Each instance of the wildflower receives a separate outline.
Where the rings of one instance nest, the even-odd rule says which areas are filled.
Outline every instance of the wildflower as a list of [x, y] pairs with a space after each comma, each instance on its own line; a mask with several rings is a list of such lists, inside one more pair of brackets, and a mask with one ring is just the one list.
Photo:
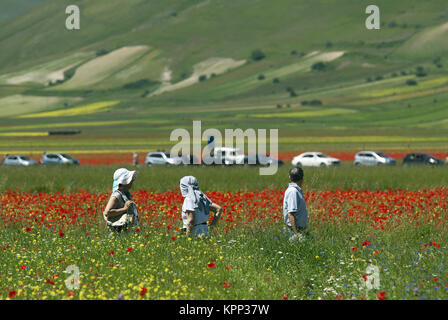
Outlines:
[[14, 290], [13, 290], [9, 292], [8, 296], [11, 298], [15, 297], [17, 294], [18, 293]]
[[215, 266], [215, 264], [213, 263], [209, 263], [208, 266], [208, 268], [214, 268]]
[[367, 240], [363, 242], [362, 246], [365, 247], [372, 245], [371, 244], [369, 240]]
[[386, 299], [385, 294], [386, 296], [386, 292], [380, 292], [376, 294], [379, 301], [380, 300], [384, 300]]
[[229, 288], [232, 286], [226, 281], [224, 281], [223, 284], [223, 288]]
[[147, 292], [147, 289], [144, 287], [143, 287], [140, 292], [139, 294], [142, 298]]

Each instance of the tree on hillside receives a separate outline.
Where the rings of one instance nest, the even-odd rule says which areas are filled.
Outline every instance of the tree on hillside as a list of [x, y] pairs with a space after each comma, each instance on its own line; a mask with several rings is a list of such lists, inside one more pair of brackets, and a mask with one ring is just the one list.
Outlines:
[[312, 70], [321, 71], [325, 70], [326, 68], [326, 64], [323, 62], [318, 62], [312, 65]]
[[256, 49], [252, 51], [251, 55], [251, 59], [255, 61], [258, 61], [263, 59], [267, 56], [259, 49]]

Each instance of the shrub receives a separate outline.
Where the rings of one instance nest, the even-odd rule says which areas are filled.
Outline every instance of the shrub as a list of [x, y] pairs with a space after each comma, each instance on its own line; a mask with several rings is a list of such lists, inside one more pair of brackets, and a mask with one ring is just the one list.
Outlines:
[[274, 78], [273, 81], [274, 84], [276, 84], [280, 82], [278, 78]]
[[265, 78], [266, 77], [262, 74], [261, 73], [258, 77], [258, 80], [264, 80]]
[[148, 79], [142, 79], [137, 81], [129, 83], [128, 83], [123, 86], [123, 89], [138, 89], [149, 86], [150, 85], [154, 83]]
[[416, 76], [419, 77], [425, 77], [427, 74], [424, 69], [423, 67], [419, 66], [416, 69]]
[[414, 86], [418, 84], [416, 80], [412, 79], [410, 79], [406, 81], [406, 84], [410, 86]]
[[318, 62], [312, 65], [312, 70], [322, 71], [326, 69], [326, 64], [323, 62]]
[[375, 79], [376, 81], [380, 81], [384, 79], [384, 77], [379, 75], [379, 77], [378, 75]]
[[201, 82], [205, 81], [207, 78], [207, 76], [205, 75], [200, 75], [198, 80]]
[[290, 95], [290, 97], [296, 97], [297, 96], [296, 92], [292, 89], [293, 90], [289, 91]]
[[311, 100], [309, 103], [309, 105], [315, 106], [319, 106], [323, 104], [321, 100], [313, 99], [315, 100]]
[[105, 49], [101, 49], [96, 52], [96, 56], [102, 56], [107, 54], [111, 51], [106, 49]]
[[264, 53], [259, 49], [255, 49], [257, 50], [253, 50], [251, 54], [251, 59], [255, 61], [258, 61], [264, 59], [266, 57]]
[[281, 104], [277, 104], [276, 108], [277, 106], [277, 110], [278, 109], [282, 108], [282, 105]]

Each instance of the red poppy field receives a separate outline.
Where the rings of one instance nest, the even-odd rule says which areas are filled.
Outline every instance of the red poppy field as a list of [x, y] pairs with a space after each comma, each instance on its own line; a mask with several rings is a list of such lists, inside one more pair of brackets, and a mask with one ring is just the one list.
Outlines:
[[[448, 206], [448, 188], [441, 187], [421, 190], [353, 190], [305, 191], [309, 215], [308, 235], [303, 243], [291, 242], [283, 231], [282, 201], [284, 188], [277, 188], [252, 191], [207, 192], [208, 196], [223, 207], [224, 213], [218, 226], [208, 239], [187, 238], [180, 234], [182, 198], [178, 190], [159, 192], [134, 190], [134, 198], [142, 215], [142, 226], [126, 236], [109, 238], [101, 214], [110, 194], [79, 190], [75, 192], [26, 192], [7, 190], [0, 195], [2, 231], [0, 238], [0, 299], [444, 299], [448, 298], [448, 270], [446, 225]], [[73, 266], [79, 270], [79, 288], [73, 285]], [[371, 274], [372, 266], [377, 271], [376, 275]]]

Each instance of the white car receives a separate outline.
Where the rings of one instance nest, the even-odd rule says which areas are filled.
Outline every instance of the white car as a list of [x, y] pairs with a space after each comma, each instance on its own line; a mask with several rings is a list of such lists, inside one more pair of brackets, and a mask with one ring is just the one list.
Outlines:
[[9, 155], [4, 159], [2, 164], [4, 165], [23, 166], [37, 165], [38, 163], [34, 160], [33, 160], [28, 157], [21, 155]]
[[363, 151], [359, 152], [355, 155], [354, 164], [357, 165], [394, 165], [396, 164], [396, 160], [381, 152], [375, 151]]
[[42, 158], [41, 161], [42, 164], [56, 164], [61, 165], [61, 164], [65, 165], [68, 164], [79, 165], [79, 161], [71, 156], [71, 155], [63, 153], [45, 153]]
[[220, 163], [221, 164], [229, 165], [234, 164], [244, 164], [245, 157], [244, 155], [239, 148], [220, 147], [218, 148], [214, 148], [214, 156]]
[[145, 164], [150, 165], [178, 165], [182, 163], [182, 158], [180, 157], [171, 157], [171, 154], [168, 152], [152, 152], [148, 153], [145, 160]]
[[332, 157], [331, 157], [320, 152], [305, 152], [293, 158], [292, 163], [292, 165], [297, 166], [310, 166], [321, 167], [334, 165], [338, 165], [340, 164], [340, 160], [336, 158]]

